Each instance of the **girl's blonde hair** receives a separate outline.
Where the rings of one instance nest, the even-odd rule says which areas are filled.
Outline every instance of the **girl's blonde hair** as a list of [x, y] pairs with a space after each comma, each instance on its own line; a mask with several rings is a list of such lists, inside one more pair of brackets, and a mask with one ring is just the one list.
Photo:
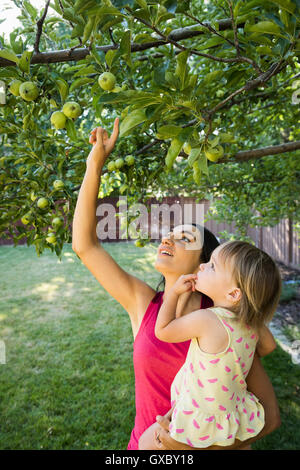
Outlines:
[[274, 261], [268, 254], [256, 247], [246, 242], [238, 241], [228, 242], [223, 244], [219, 253], [224, 262], [230, 261], [233, 278], [242, 292], [242, 297], [234, 309], [239, 318], [243, 323], [252, 327], [258, 329], [272, 319], [278, 304], [281, 292], [281, 277], [277, 266]]

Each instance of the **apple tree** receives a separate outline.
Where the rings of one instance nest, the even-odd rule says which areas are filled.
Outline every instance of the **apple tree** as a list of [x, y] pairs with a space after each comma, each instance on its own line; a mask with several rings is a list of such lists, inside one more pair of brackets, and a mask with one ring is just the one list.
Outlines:
[[237, 236], [245, 236], [246, 226], [271, 225], [288, 216], [299, 227], [300, 215], [298, 195], [300, 191], [299, 130], [300, 74], [299, 0], [182, 0], [162, 0], [158, 2], [143, 0], [45, 0], [38, 11], [28, 0], [12, 0], [20, 9], [20, 25], [8, 36], [0, 35], [0, 130], [1, 146], [0, 167], [1, 203], [0, 230], [1, 236], [8, 232], [15, 242], [26, 235], [28, 244], [34, 244], [39, 255], [46, 247], [60, 255], [64, 242], [71, 242], [70, 228], [77, 196], [84, 175], [89, 149], [89, 133], [96, 125], [111, 130], [115, 116], [120, 116], [120, 135], [115, 149], [107, 161], [101, 180], [99, 196], [126, 194], [129, 203], [146, 201], [151, 196], [179, 195], [213, 199], [211, 217], [236, 223]]

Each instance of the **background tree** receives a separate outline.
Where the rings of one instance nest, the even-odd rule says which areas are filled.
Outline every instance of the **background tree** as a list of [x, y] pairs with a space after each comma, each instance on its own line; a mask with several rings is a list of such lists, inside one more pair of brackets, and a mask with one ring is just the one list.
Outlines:
[[[60, 255], [64, 242], [71, 242], [70, 226], [78, 192], [85, 170], [85, 161], [90, 148], [88, 141], [90, 129], [98, 125], [111, 129], [115, 116], [121, 117], [120, 138], [101, 179], [100, 196], [126, 194], [129, 204], [157, 195], [185, 195], [213, 199], [211, 214], [217, 219], [236, 223], [238, 237], [245, 236], [247, 225], [273, 225], [286, 216], [299, 225], [300, 161], [298, 77], [299, 73], [299, 0], [218, 0], [207, 2], [203, 0], [167, 0], [156, 2], [141, 0], [60, 0], [46, 1], [40, 12], [29, 1], [13, 0], [21, 10], [21, 26], [11, 33], [8, 41], [0, 35], [0, 78], [6, 87], [6, 101], [0, 106], [0, 134], [2, 146], [0, 162], [1, 207], [0, 236], [8, 229], [15, 242], [26, 235], [30, 244], [35, 243], [38, 255], [47, 247]], [[109, 91], [99, 85], [98, 77], [108, 71], [117, 79]], [[65, 104], [76, 102], [81, 113], [77, 118]], [[129, 154], [134, 156], [129, 165], [124, 159]], [[23, 225], [15, 227], [15, 223], [21, 219]]]

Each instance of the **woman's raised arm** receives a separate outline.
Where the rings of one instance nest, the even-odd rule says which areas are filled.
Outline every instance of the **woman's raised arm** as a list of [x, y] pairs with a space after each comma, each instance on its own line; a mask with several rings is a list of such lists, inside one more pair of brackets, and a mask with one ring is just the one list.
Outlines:
[[153, 289], [144, 282], [123, 270], [104, 249], [99, 242], [96, 233], [96, 214], [98, 195], [102, 169], [108, 156], [113, 149], [117, 139], [119, 130], [119, 119], [116, 118], [112, 135], [109, 138], [106, 129], [98, 127], [91, 132], [90, 143], [94, 145], [87, 159], [85, 175], [79, 193], [73, 219], [72, 246], [73, 251], [77, 254], [84, 264], [95, 277], [107, 292], [113, 297], [127, 310], [130, 315], [134, 332], [138, 328], [140, 321], [139, 315], [144, 314], [146, 307], [155, 293]]

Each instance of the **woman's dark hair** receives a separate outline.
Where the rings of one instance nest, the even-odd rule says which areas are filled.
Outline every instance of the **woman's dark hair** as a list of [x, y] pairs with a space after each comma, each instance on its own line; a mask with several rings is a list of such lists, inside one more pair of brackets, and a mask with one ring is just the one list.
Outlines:
[[[210, 259], [211, 255], [215, 248], [217, 248], [220, 244], [216, 237], [215, 236], [210, 230], [195, 223], [190, 224], [198, 228], [200, 232], [203, 230], [204, 238], [204, 242], [202, 248], [201, 255], [199, 260], [199, 264], [202, 263], [207, 263]], [[156, 288], [156, 292], [161, 291], [159, 290], [164, 290], [165, 286], [165, 279], [163, 275], [162, 275], [160, 280]]]

